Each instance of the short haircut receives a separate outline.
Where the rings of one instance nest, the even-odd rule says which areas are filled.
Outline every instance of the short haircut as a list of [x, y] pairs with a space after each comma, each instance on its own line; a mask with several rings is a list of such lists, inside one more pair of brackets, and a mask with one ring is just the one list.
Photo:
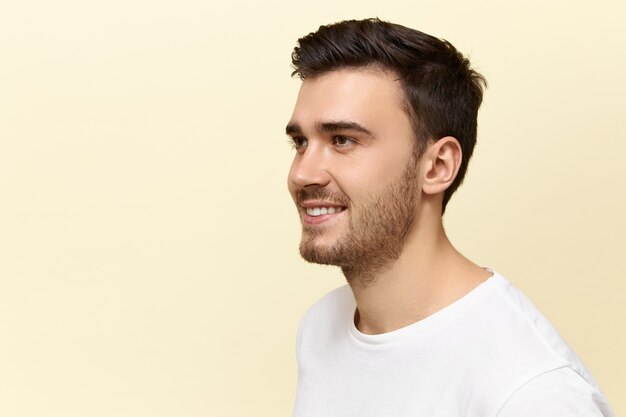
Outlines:
[[485, 78], [470, 67], [470, 62], [449, 42], [410, 28], [372, 18], [372, 19], [344, 21], [320, 27], [317, 31], [300, 38], [292, 54], [293, 75], [298, 75], [302, 80], [319, 76], [334, 70], [367, 67], [390, 71], [399, 77], [405, 96], [406, 111], [410, 118], [416, 139], [416, 152], [420, 157], [428, 143], [446, 136], [453, 136], [459, 141], [463, 156], [458, 175], [443, 195], [442, 214], [451, 196], [462, 182], [476, 142], [477, 130], [477, 113], [482, 102], [483, 88], [487, 86]]

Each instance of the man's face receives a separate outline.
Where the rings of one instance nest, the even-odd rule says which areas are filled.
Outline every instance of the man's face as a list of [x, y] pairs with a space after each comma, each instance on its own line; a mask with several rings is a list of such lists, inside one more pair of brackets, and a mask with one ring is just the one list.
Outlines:
[[374, 267], [381, 266], [398, 257], [415, 218], [419, 191], [414, 135], [410, 121], [403, 108], [403, 95], [399, 82], [390, 74], [378, 70], [349, 69], [330, 72], [321, 76], [303, 81], [291, 120], [286, 131], [293, 138], [296, 153], [288, 178], [289, 190], [297, 206], [302, 224], [301, 256], [308, 261], [350, 268], [366, 263]]

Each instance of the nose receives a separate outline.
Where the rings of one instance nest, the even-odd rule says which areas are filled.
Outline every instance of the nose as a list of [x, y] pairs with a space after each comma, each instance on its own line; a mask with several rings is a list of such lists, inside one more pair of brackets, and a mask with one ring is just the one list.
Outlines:
[[296, 154], [289, 173], [289, 179], [290, 187], [301, 188], [312, 185], [325, 186], [330, 182], [330, 175], [328, 171], [327, 160], [323, 147], [318, 147], [310, 144], [302, 154]]

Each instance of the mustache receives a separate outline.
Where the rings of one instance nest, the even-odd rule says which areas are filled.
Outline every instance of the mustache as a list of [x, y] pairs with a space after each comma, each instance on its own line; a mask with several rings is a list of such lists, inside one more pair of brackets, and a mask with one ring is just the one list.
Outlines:
[[296, 200], [299, 205], [309, 200], [321, 200], [331, 202], [340, 205], [344, 206], [348, 206], [350, 200], [342, 193], [331, 192], [324, 187], [316, 186], [308, 186], [304, 188], [301, 188], [296, 194]]

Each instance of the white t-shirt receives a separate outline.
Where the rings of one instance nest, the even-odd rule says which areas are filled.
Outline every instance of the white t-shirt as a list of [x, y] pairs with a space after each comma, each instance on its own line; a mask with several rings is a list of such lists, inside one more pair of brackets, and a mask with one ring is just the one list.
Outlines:
[[375, 335], [362, 334], [354, 325], [355, 301], [350, 287], [346, 285], [329, 292], [307, 312], [298, 330], [297, 349], [299, 374], [294, 417], [470, 417], [615, 416], [598, 386], [586, 368], [552, 326], [522, 293], [493, 270], [493, 275], [461, 299], [426, 318], [396, 331]]

